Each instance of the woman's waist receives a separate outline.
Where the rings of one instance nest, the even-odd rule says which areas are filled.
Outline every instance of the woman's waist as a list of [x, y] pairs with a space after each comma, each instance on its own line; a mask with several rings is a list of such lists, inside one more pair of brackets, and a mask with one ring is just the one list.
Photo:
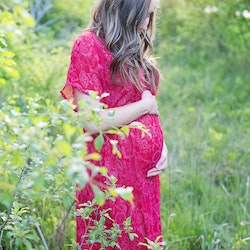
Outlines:
[[161, 134], [162, 134], [162, 129], [159, 118], [157, 115], [145, 114], [147, 115], [142, 116], [135, 120], [133, 124], [138, 127], [136, 128], [143, 131], [144, 131], [151, 135], [151, 137], [158, 136]]
[[[159, 118], [157, 115], [151, 115], [147, 114], [137, 119], [128, 125], [129, 129], [124, 133], [114, 132], [116, 130], [111, 130], [112, 132], [110, 133], [107, 131], [104, 136], [103, 146], [110, 144], [110, 140], [114, 143], [116, 140], [120, 147], [123, 146], [127, 146], [128, 144], [129, 143], [135, 145], [133, 146], [139, 145], [139, 147], [141, 147], [143, 143], [143, 148], [146, 147], [150, 147], [150, 145], [154, 144], [155, 146], [153, 147], [159, 146], [157, 147], [162, 148], [164, 138], [163, 137], [163, 133]], [[93, 140], [91, 144], [95, 145]]]

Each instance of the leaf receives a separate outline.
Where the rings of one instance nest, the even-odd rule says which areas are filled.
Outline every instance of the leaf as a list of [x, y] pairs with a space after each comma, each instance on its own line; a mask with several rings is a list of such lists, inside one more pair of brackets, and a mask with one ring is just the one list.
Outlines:
[[66, 155], [67, 156], [71, 156], [72, 152], [71, 153], [71, 148], [70, 144], [65, 141], [60, 141], [62, 142], [57, 142], [57, 147], [59, 147], [60, 151]]
[[10, 51], [4, 51], [2, 52], [1, 53], [1, 54], [2, 57], [13, 58], [15, 55], [16, 54]]
[[100, 166], [99, 171], [101, 174], [106, 176], [108, 173], [108, 171], [106, 167], [101, 167]]
[[40, 239], [37, 234], [33, 233], [34, 234], [30, 234], [26, 235], [26, 238], [34, 241], [37, 243], [38, 243]]
[[0, 43], [5, 47], [7, 47], [7, 44], [4, 38], [0, 38]]
[[147, 247], [147, 249], [150, 249], [148, 244], [140, 242], [139, 243], [138, 245]]
[[117, 194], [116, 189], [110, 188], [109, 187], [108, 191], [113, 197], [117, 197], [118, 196], [118, 192]]
[[5, 79], [0, 77], [0, 87], [4, 86], [6, 84], [6, 80]]
[[2, 67], [2, 68], [6, 73], [12, 77], [17, 78], [19, 78], [20, 75], [19, 72], [11, 67], [5, 66]]
[[128, 217], [125, 222], [125, 225], [131, 225], [131, 217]]
[[63, 130], [65, 135], [68, 140], [70, 140], [72, 136], [76, 131], [76, 128], [71, 126], [71, 125], [67, 123], [63, 125]]
[[100, 99], [107, 97], [111, 94], [105, 92], [101, 94]]
[[119, 134], [119, 130], [111, 129], [106, 132], [109, 134], [117, 134], [115, 135]]
[[96, 137], [94, 141], [94, 145], [96, 149], [96, 150], [100, 152], [104, 142], [104, 138], [102, 134], [100, 134], [100, 135]]
[[122, 158], [122, 154], [121, 153], [118, 149], [117, 147], [118, 141], [116, 140], [110, 140], [110, 142], [112, 146], [112, 154], [119, 156], [117, 157], [121, 159]]
[[34, 179], [34, 189], [35, 191], [39, 191], [44, 188], [45, 178], [43, 174], [38, 174]]
[[23, 8], [19, 7], [15, 7], [14, 9], [15, 13], [16, 13], [20, 16], [18, 17], [21, 17], [23, 22], [28, 26], [30, 27], [34, 27], [35, 25], [35, 21], [33, 17]]
[[26, 240], [28, 239], [23, 239], [23, 241], [24, 245], [28, 248], [25, 249], [29, 250], [33, 250], [33, 248], [30, 242], [31, 241]]
[[129, 233], [129, 239], [132, 241], [134, 241], [134, 239], [136, 235], [133, 233]]
[[129, 126], [125, 126], [121, 128], [121, 130], [127, 137], [129, 134], [130, 130]]
[[93, 191], [94, 191], [96, 203], [101, 206], [103, 205], [105, 201], [105, 197], [103, 192], [96, 186], [92, 186]]
[[87, 92], [88, 92], [90, 97], [94, 99], [99, 99], [98, 92], [99, 91], [87, 90]]
[[114, 134], [120, 136], [123, 140], [125, 138], [124, 133], [119, 129], [111, 129], [106, 132], [106, 133], [110, 134]]
[[93, 153], [89, 154], [83, 157], [84, 160], [86, 161], [90, 160], [99, 161], [101, 160], [101, 155], [97, 153]]
[[9, 176], [10, 185], [11, 184], [17, 184], [19, 179], [18, 175], [15, 173], [11, 173]]
[[63, 205], [65, 208], [69, 208], [71, 206], [72, 200], [69, 196], [65, 196], [65, 194], [62, 199]]
[[4, 192], [1, 188], [0, 191], [0, 204], [1, 204], [7, 207], [8, 208], [9, 208], [14, 200], [14, 194], [10, 193], [6, 193], [4, 189]]
[[109, 214], [110, 213], [105, 213], [103, 216], [107, 218], [114, 223], [115, 222], [114, 219], [111, 218]]
[[121, 197], [125, 200], [128, 201], [132, 204], [133, 204], [133, 198], [134, 198], [132, 193], [133, 189], [132, 187], [118, 187], [120, 188], [116, 188], [116, 191], [119, 195]]
[[162, 236], [160, 235], [156, 238], [155, 243], [158, 243], [162, 238]]

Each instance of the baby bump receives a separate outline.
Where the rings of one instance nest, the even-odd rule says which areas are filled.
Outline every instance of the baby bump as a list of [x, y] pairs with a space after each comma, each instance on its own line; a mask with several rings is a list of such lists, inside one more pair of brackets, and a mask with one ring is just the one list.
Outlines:
[[[148, 133], [143, 132], [140, 128], [131, 128], [128, 136], [122, 139], [119, 135], [108, 135], [105, 140], [101, 153], [102, 157], [101, 164], [109, 169], [109, 174], [116, 176], [119, 179], [123, 179], [123, 185], [126, 178], [130, 181], [135, 172], [139, 175], [146, 176], [147, 171], [155, 166], [159, 160], [161, 156], [163, 144], [163, 134], [160, 122], [157, 115], [144, 115], [135, 121], [142, 123], [145, 127]], [[115, 140], [118, 142], [117, 147], [121, 154], [121, 158], [116, 155], [112, 154], [113, 149], [111, 143], [108, 141]]]
[[146, 115], [136, 120], [139, 122], [143, 123], [146, 127], [149, 133], [143, 136], [142, 131], [135, 129], [131, 130], [131, 134], [135, 157], [137, 161], [138, 166], [141, 170], [146, 171], [154, 167], [159, 160], [161, 156], [163, 144], [163, 134], [160, 122], [158, 116], [154, 115]]

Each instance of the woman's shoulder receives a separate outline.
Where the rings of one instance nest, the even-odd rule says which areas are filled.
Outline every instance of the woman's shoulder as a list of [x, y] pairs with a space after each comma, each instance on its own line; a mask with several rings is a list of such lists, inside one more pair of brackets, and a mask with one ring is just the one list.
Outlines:
[[75, 40], [75, 46], [78, 46], [83, 48], [86, 50], [87, 48], [91, 48], [93, 51], [93, 49], [97, 51], [98, 52], [103, 53], [103, 51], [107, 50], [103, 41], [96, 35], [94, 31], [88, 30], [83, 32], [79, 35], [77, 37]]

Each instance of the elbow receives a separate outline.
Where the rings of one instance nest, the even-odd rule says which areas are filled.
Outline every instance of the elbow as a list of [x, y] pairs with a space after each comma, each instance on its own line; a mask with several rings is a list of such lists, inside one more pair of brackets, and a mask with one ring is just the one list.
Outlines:
[[95, 125], [91, 124], [85, 123], [83, 128], [85, 132], [89, 133], [90, 135], [94, 135], [99, 133], [100, 132], [100, 128], [99, 130]]

